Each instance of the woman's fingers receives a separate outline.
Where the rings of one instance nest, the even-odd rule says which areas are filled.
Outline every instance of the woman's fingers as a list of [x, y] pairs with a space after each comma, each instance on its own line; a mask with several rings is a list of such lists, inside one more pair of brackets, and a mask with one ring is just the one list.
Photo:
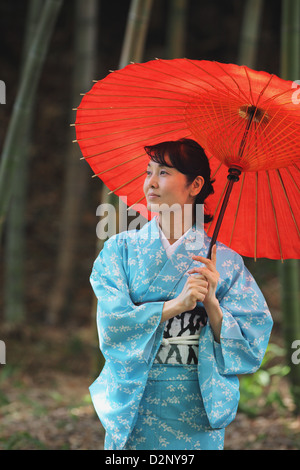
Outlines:
[[216, 245], [213, 245], [211, 255], [211, 259], [208, 259], [208, 258], [196, 255], [193, 255], [192, 258], [193, 259], [200, 262], [208, 267], [216, 267], [216, 256], [217, 258], [216, 251], [217, 253]]
[[215, 267], [216, 265], [216, 256], [217, 248], [215, 243], [212, 248], [211, 255], [211, 260], [214, 265]]
[[208, 289], [208, 283], [206, 279], [201, 275], [196, 274], [192, 276], [190, 276], [188, 284], [190, 292], [190, 296], [191, 295], [195, 297], [197, 301], [203, 301], [207, 293]]
[[193, 268], [187, 272], [189, 273], [187, 274], [199, 273], [197, 274], [201, 275], [201, 270], [202, 268], [195, 267]]
[[207, 280], [205, 276], [201, 274], [195, 274], [190, 276], [189, 275], [189, 279], [188, 277], [190, 283], [196, 283], [196, 285], [200, 285], [207, 286], [208, 284]]
[[214, 278], [214, 273], [208, 269], [204, 267], [200, 268], [192, 268], [188, 273], [193, 275], [193, 277], [200, 277], [206, 280], [211, 282]]
[[[195, 274], [193, 274], [193, 279], [205, 279], [205, 276], [198, 271], [195, 271]], [[190, 271], [189, 273], [191, 274]]]
[[199, 267], [194, 267], [188, 271], [188, 274], [192, 274], [196, 273], [203, 276], [210, 282], [214, 282], [219, 276], [219, 274], [216, 268], [216, 245], [213, 245], [211, 257], [211, 260], [201, 256], [195, 256], [197, 255], [192, 256], [193, 259], [202, 263], [205, 266]]

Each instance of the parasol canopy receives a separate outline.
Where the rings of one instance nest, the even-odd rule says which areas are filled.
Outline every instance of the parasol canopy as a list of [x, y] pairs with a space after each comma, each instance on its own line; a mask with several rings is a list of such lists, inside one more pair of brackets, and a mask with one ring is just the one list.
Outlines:
[[[125, 197], [128, 206], [145, 203], [143, 184], [149, 158], [144, 150], [144, 146], [181, 138], [192, 138], [202, 146], [209, 157], [215, 192], [207, 200], [207, 210], [214, 215], [214, 221], [206, 227], [208, 235], [212, 236], [226, 191], [228, 192], [226, 213], [218, 232], [218, 239], [242, 255], [257, 258], [263, 257], [274, 259], [300, 258], [299, 229], [300, 225], [299, 204], [300, 170], [300, 113], [299, 92], [294, 83], [262, 71], [258, 72], [244, 66], [207, 61], [183, 59], [162, 60], [158, 59], [145, 63], [131, 64], [97, 82], [83, 98], [77, 110], [75, 127], [76, 135], [83, 157], [106, 186], [121, 198]], [[228, 180], [228, 172], [235, 172], [234, 183]]]

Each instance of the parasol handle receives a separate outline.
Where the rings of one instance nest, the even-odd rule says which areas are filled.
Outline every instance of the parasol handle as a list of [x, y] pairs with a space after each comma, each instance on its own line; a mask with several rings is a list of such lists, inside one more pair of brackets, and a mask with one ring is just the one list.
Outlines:
[[231, 167], [228, 171], [228, 175], [227, 177], [228, 181], [228, 185], [226, 191], [222, 204], [216, 225], [214, 230], [209, 249], [207, 256], [208, 259], [211, 259], [211, 253], [213, 245], [216, 243], [217, 238], [220, 228], [224, 215], [228, 202], [231, 191], [234, 183], [238, 181], [241, 173], [240, 169], [235, 167]]

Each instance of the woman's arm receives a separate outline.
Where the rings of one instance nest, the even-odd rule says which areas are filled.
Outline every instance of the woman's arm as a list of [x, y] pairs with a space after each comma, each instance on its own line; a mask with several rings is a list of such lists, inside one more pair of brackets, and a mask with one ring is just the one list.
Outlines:
[[106, 243], [95, 261], [90, 279], [93, 289], [98, 300], [97, 309], [97, 323], [101, 350], [106, 360], [118, 361], [125, 366], [127, 361], [134, 363], [143, 360], [148, 361], [156, 338], [157, 329], [160, 325], [161, 314], [164, 302], [156, 301], [135, 305], [132, 301], [129, 290], [127, 277], [124, 269], [122, 255], [119, 249], [117, 236], [113, 236]]
[[219, 326], [219, 341], [215, 341], [214, 352], [220, 373], [230, 375], [253, 373], [260, 365], [267, 346], [273, 323], [272, 318], [265, 300], [254, 279], [244, 265], [242, 258], [236, 253], [220, 244], [220, 257], [217, 264], [220, 276], [218, 280], [217, 297], [218, 303], [214, 303], [213, 293], [217, 278], [217, 274], [209, 261], [201, 257], [193, 257], [198, 261], [205, 264], [205, 267], [194, 268], [188, 272], [196, 272], [205, 276], [208, 280], [211, 289], [203, 302], [205, 308], [209, 317], [211, 329], [213, 330], [215, 340], [217, 340]]

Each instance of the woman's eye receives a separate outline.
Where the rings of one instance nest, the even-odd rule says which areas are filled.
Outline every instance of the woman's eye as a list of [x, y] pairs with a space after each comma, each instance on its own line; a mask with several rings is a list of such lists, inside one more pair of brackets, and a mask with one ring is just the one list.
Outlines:
[[165, 170], [161, 170], [160, 174], [168, 174]]

